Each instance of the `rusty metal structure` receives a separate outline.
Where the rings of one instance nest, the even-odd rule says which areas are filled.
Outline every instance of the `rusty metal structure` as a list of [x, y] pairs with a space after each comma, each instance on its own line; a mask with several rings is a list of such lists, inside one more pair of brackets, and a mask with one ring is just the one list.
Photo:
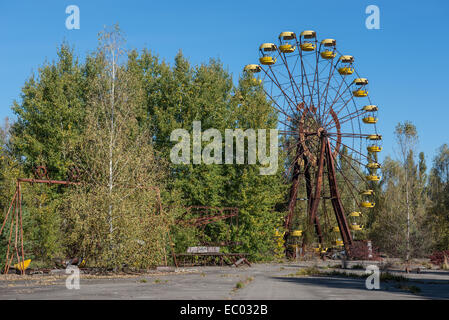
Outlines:
[[206, 226], [216, 223], [220, 221], [225, 221], [228, 227], [227, 238], [225, 241], [205, 241], [203, 238], [200, 242], [201, 247], [193, 247], [188, 249], [197, 249], [195, 250], [189, 250], [184, 253], [178, 253], [173, 256], [176, 267], [180, 265], [186, 266], [199, 265], [222, 265], [228, 261], [236, 266], [241, 263], [250, 264], [246, 259], [247, 253], [229, 252], [221, 252], [220, 249], [224, 247], [231, 248], [241, 243], [231, 240], [230, 228], [234, 228], [234, 232], [238, 230], [238, 221], [239, 209], [235, 207], [192, 206], [185, 208], [184, 213], [177, 219], [176, 224], [182, 226], [198, 228], [204, 236]]
[[[5, 266], [3, 271], [6, 275], [11, 267], [14, 258], [16, 257], [18, 269], [23, 276], [25, 274], [26, 264], [23, 242], [24, 237], [23, 232], [22, 198], [22, 183], [35, 184], [60, 185], [66, 186], [81, 185], [80, 178], [80, 170], [76, 167], [70, 167], [67, 174], [67, 180], [54, 180], [49, 178], [47, 168], [41, 165], [34, 168], [34, 178], [18, 178], [16, 181], [16, 190], [11, 201], [10, 205], [0, 229], [0, 235], [1, 235], [6, 226], [9, 225], [9, 232]], [[159, 187], [146, 187], [156, 192], [158, 210], [160, 214], [163, 210]], [[140, 186], [136, 186], [136, 188], [143, 188]], [[14, 231], [14, 241], [12, 237]]]
[[[324, 235], [337, 231], [334, 245], [343, 247], [349, 255], [355, 233], [364, 228], [355, 220], [362, 216], [362, 211], [375, 205], [370, 198], [373, 194], [373, 184], [380, 180], [375, 170], [381, 168], [377, 161], [377, 152], [381, 151], [380, 142], [383, 138], [377, 132], [376, 124], [378, 107], [373, 105], [368, 94], [368, 80], [359, 76], [354, 66], [354, 57], [341, 54], [337, 49], [336, 39], [326, 39], [318, 41], [316, 31], [306, 30], [297, 35], [290, 31], [280, 33], [277, 43], [263, 43], [259, 49], [260, 54], [259, 63], [245, 66], [244, 70], [253, 85], [262, 87], [267, 97], [278, 113], [279, 132], [283, 139], [288, 156], [286, 165], [286, 176], [290, 185], [288, 200], [288, 213], [285, 219], [286, 238], [293, 235], [302, 236], [301, 226], [297, 224], [299, 212], [297, 208], [298, 200], [305, 200], [308, 225], [314, 227], [320, 247], [324, 245]], [[335, 220], [327, 216], [326, 201], [330, 201]], [[326, 227], [321, 223], [326, 220]], [[300, 193], [306, 196], [299, 198]]]
[[[21, 183], [57, 185], [79, 185], [78, 179], [79, 175], [79, 171], [74, 167], [69, 170], [67, 180], [49, 180], [47, 168], [44, 166], [37, 166], [34, 170], [34, 174], [35, 178], [18, 178], [16, 182], [16, 190], [11, 201], [10, 205], [0, 229], [0, 235], [9, 221], [9, 232], [7, 249], [4, 272], [6, 274], [9, 270], [11, 266], [15, 255], [19, 269], [21, 274], [25, 274], [25, 256], [23, 242], [24, 237], [23, 232], [22, 197]], [[13, 230], [15, 234], [13, 242], [12, 238]]]

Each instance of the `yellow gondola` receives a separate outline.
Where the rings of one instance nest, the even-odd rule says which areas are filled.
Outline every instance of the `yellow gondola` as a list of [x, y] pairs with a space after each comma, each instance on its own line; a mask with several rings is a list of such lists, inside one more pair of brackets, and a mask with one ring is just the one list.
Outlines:
[[360, 193], [363, 195], [370, 196], [374, 194], [374, 191], [370, 189], [366, 190]]
[[375, 145], [370, 145], [372, 146], [368, 146], [367, 149], [368, 152], [381, 152], [382, 148], [382, 147]]
[[378, 106], [374, 105], [367, 105], [362, 108], [364, 111], [373, 112], [378, 111]]
[[353, 66], [352, 68], [352, 62], [353, 64], [354, 60], [353, 56], [348, 55], [344, 55], [340, 57], [339, 60], [342, 65], [343, 66], [339, 68], [338, 71], [341, 75], [349, 75], [353, 74], [354, 70]]
[[285, 31], [287, 32], [282, 32], [279, 36], [279, 43], [280, 41], [279, 50], [283, 53], [291, 53], [295, 51], [296, 47], [293, 42], [296, 42], [296, 35], [295, 33], [290, 31]]
[[352, 217], [359, 217], [361, 216], [361, 212], [354, 211], [350, 213], [349, 216]]
[[245, 66], [244, 69], [245, 72], [258, 73], [262, 70], [261, 69], [260, 65], [256, 64], [249, 64]]
[[354, 231], [358, 231], [362, 230], [362, 227], [360, 225], [356, 224], [352, 224], [351, 226], [350, 224], [350, 229]]
[[[316, 45], [314, 42], [308, 41], [311, 39], [315, 39], [316, 37], [316, 32], [311, 30], [307, 30], [300, 33], [300, 47], [302, 51], [313, 51], [316, 49]], [[303, 42], [302, 40], [304, 39], [305, 41]]]
[[355, 84], [360, 86], [365, 85], [369, 84], [368, 83], [368, 80], [365, 78], [357, 78], [352, 82]]
[[270, 55], [270, 53], [274, 53], [277, 49], [276, 45], [272, 43], [263, 43], [260, 47], [259, 49], [262, 56], [262, 57], [259, 58], [260, 63], [264, 65], [272, 65], [276, 62], [276, 58], [275, 57]]
[[369, 91], [360, 89], [358, 90], [354, 90], [353, 93], [354, 97], [364, 97], [368, 96], [368, 92]]
[[365, 78], [356, 78], [353, 82], [356, 88], [357, 89], [353, 90], [353, 95], [356, 97], [365, 97], [368, 95], [368, 91], [366, 88], [368, 84], [368, 80]]
[[297, 237], [298, 237], [302, 236], [302, 230], [295, 230], [292, 232], [292, 236]]
[[366, 137], [368, 138], [366, 139], [374, 141], [377, 140], [382, 140], [382, 135], [377, 134], [373, 134]]
[[376, 175], [372, 174], [371, 175], [367, 175], [366, 178], [367, 180], [372, 181], [380, 181], [380, 177]]
[[325, 39], [321, 41], [321, 45], [325, 47], [325, 50], [320, 52], [321, 57], [324, 59], [332, 59], [336, 57], [336, 53], [335, 49], [336, 45], [336, 40], [334, 39]]
[[381, 168], [381, 164], [380, 164], [376, 162], [371, 162], [367, 164], [366, 167], [370, 169], [379, 169]]
[[[262, 70], [261, 69], [260, 65], [254, 64], [249, 64], [244, 67], [244, 72], [251, 73], [258, 73]], [[254, 78], [251, 79], [252, 83], [256, 85], [262, 83], [262, 80], [254, 77]]]
[[370, 116], [363, 118], [362, 121], [367, 124], [373, 124], [377, 123], [378, 119], [374, 117]]
[[374, 202], [364, 201], [362, 203], [361, 201], [361, 206], [365, 208], [371, 208], [375, 207], [375, 203]]

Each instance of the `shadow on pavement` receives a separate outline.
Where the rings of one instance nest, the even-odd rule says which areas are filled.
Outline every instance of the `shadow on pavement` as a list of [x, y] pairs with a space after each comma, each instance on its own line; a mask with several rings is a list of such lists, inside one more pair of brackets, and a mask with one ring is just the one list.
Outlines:
[[[447, 280], [437, 280], [425, 279], [427, 280], [419, 281], [411, 280], [402, 283], [391, 281], [380, 283], [380, 289], [377, 291], [383, 291], [393, 293], [397, 293], [427, 299], [449, 299], [449, 285]], [[324, 276], [310, 277], [307, 276], [303, 277], [272, 277], [275, 279], [282, 281], [304, 285], [317, 286], [321, 286], [331, 288], [355, 290], [368, 290], [365, 286], [365, 278], [357, 278], [334, 276]], [[419, 288], [420, 292], [413, 294], [411, 292], [397, 288], [398, 285], [407, 286], [409, 287], [414, 286]], [[342, 299], [346, 299], [343, 295]]]

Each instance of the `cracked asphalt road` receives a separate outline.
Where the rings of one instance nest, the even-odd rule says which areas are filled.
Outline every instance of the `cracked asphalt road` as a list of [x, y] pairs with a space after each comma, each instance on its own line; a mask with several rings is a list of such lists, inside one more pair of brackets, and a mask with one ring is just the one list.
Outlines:
[[[399, 288], [396, 282], [381, 282], [379, 290], [366, 290], [365, 285], [365, 279], [336, 276], [291, 276], [303, 266], [299, 263], [287, 263], [283, 264], [255, 264], [251, 267], [205, 267], [187, 268], [178, 272], [168, 272], [157, 274], [146, 274], [130, 276], [109, 278], [93, 278], [85, 275], [81, 275], [79, 290], [68, 290], [65, 285], [66, 275], [54, 276], [27, 276], [26, 280], [21, 280], [19, 276], [15, 276], [10, 279], [0, 278], [0, 299], [73, 299], [80, 300], [103, 299], [130, 299], [173, 300], [180, 299], [207, 300], [211, 299], [226, 300], [243, 300], [247, 299], [264, 300], [268, 299], [281, 300], [317, 300], [334, 299], [338, 300], [359, 299], [369, 300], [373, 299], [388, 300], [431, 299], [449, 299], [449, 273], [442, 271], [430, 271], [419, 274], [406, 275], [411, 279], [405, 285], [418, 287], [420, 292], [415, 294]], [[340, 270], [361, 274], [363, 270], [356, 271]], [[242, 288], [236, 289], [237, 282], [242, 283]], [[323, 272], [331, 270], [322, 268]]]

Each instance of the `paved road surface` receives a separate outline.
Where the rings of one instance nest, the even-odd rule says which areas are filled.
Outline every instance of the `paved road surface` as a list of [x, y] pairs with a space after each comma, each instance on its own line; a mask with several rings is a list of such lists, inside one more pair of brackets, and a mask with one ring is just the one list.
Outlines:
[[[227, 300], [254, 299], [260, 300], [269, 299], [311, 299], [315, 300], [332, 299], [449, 299], [449, 273], [436, 271], [410, 275], [411, 280], [405, 283], [408, 286], [414, 285], [422, 290], [417, 294], [413, 294], [403, 289], [399, 289], [396, 282], [381, 282], [381, 290], [366, 290], [364, 278], [352, 278], [337, 276], [313, 276], [291, 277], [301, 266], [292, 262], [291, 264], [264, 264], [254, 265], [250, 268], [246, 267], [233, 268], [229, 267], [201, 267], [184, 269], [185, 272], [170, 272], [162, 274], [145, 275], [111, 279], [102, 278], [88, 279], [82, 275], [79, 290], [68, 290], [65, 285], [65, 276], [56, 277], [42, 276], [28, 276], [26, 280], [4, 280], [6, 276], [0, 276], [0, 299], [223, 299]], [[244, 288], [235, 289], [238, 282], [244, 283]]]

